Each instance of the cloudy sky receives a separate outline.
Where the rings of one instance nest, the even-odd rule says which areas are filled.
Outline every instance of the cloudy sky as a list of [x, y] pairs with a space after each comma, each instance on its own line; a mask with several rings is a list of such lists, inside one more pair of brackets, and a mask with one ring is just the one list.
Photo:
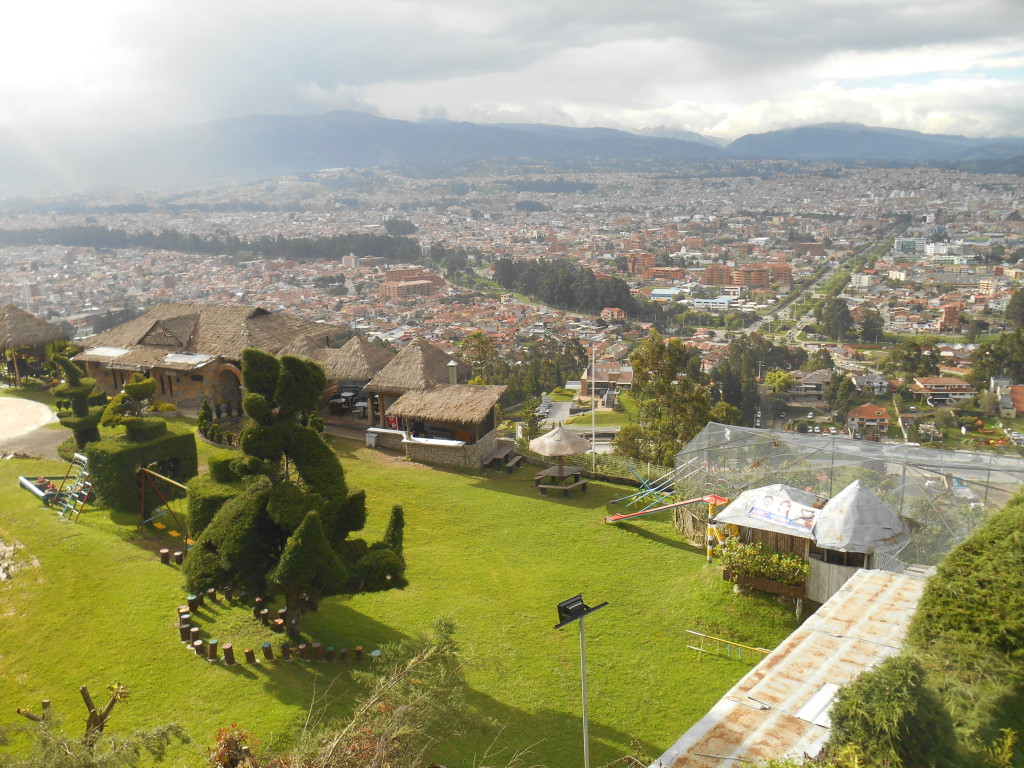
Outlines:
[[803, 124], [838, 121], [974, 136], [1024, 135], [1024, 1], [1015, 0], [587, 0], [195, 0], [36, 0], [6, 5], [0, 27], [0, 124], [23, 132], [50, 127], [82, 129], [146, 129], [256, 114], [305, 114], [346, 107], [402, 119], [443, 118], [481, 122], [542, 122], [568, 125], [687, 130], [723, 138]]

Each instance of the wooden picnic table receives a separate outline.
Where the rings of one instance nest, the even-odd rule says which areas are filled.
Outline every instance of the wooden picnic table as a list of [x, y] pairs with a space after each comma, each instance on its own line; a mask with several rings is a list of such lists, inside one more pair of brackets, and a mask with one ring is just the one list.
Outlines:
[[[546, 494], [547, 490], [562, 490], [567, 497], [569, 491], [575, 488], [579, 488], [585, 493], [588, 480], [580, 478], [584, 467], [574, 466], [566, 466], [560, 467], [554, 466], [535, 474], [534, 479], [535, 485], [540, 490], [541, 494]], [[571, 483], [566, 481], [571, 478]]]

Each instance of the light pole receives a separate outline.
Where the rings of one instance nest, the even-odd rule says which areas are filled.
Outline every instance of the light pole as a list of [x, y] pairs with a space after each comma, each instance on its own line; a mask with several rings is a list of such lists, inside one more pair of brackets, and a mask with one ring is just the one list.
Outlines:
[[577, 595], [559, 603], [557, 607], [559, 623], [555, 625], [555, 629], [560, 629], [576, 621], [579, 621], [582, 693], [582, 712], [584, 759], [584, 768], [589, 768], [589, 751], [588, 728], [586, 667], [585, 654], [585, 635], [584, 620], [586, 616], [608, 605], [607, 601], [593, 607], [586, 606], [582, 598], [582, 594]]

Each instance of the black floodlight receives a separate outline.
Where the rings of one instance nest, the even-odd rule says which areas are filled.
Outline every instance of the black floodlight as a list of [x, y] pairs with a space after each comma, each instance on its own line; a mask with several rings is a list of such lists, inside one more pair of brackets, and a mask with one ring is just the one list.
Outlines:
[[559, 622], [554, 628], [559, 629], [569, 624], [582, 619], [586, 616], [608, 605], [607, 601], [593, 607], [587, 606], [584, 602], [581, 594], [577, 595], [559, 603], [557, 607]]

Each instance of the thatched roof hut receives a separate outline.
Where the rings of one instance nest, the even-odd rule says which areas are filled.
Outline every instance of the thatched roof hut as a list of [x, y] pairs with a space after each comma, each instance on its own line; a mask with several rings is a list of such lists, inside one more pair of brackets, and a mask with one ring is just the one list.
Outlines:
[[329, 380], [336, 382], [367, 382], [388, 365], [396, 356], [394, 352], [363, 337], [354, 336], [339, 348], [320, 349], [314, 359], [323, 365]]
[[[21, 347], [43, 347], [53, 341], [68, 338], [67, 334], [55, 325], [43, 320], [13, 304], [8, 304], [0, 309], [0, 352]], [[19, 362], [16, 358], [13, 362], [13, 370], [16, 382], [20, 385], [21, 373]]]
[[331, 335], [338, 330], [334, 327], [248, 305], [228, 306], [171, 303], [157, 305], [140, 317], [98, 334], [88, 340], [89, 348], [118, 348], [131, 349], [138, 346], [161, 347], [165, 352], [176, 351], [216, 356], [231, 360], [240, 360], [243, 349], [254, 347], [275, 355], [302, 336], [321, 340], [321, 346], [326, 346]]
[[386, 415], [410, 419], [417, 419], [440, 423], [472, 425], [479, 425], [487, 421], [497, 403], [507, 388], [502, 385], [447, 385], [438, 385], [431, 390], [406, 392], [386, 410]]
[[405, 347], [381, 370], [368, 382], [366, 389], [377, 394], [397, 396], [412, 391], [429, 389], [439, 384], [449, 383], [449, 362], [455, 361], [458, 381], [466, 381], [471, 374], [471, 366], [463, 361], [459, 361], [441, 349], [418, 337]]
[[5, 350], [23, 346], [44, 346], [55, 340], [67, 338], [67, 334], [56, 326], [12, 304], [8, 304], [0, 309], [0, 349]]

